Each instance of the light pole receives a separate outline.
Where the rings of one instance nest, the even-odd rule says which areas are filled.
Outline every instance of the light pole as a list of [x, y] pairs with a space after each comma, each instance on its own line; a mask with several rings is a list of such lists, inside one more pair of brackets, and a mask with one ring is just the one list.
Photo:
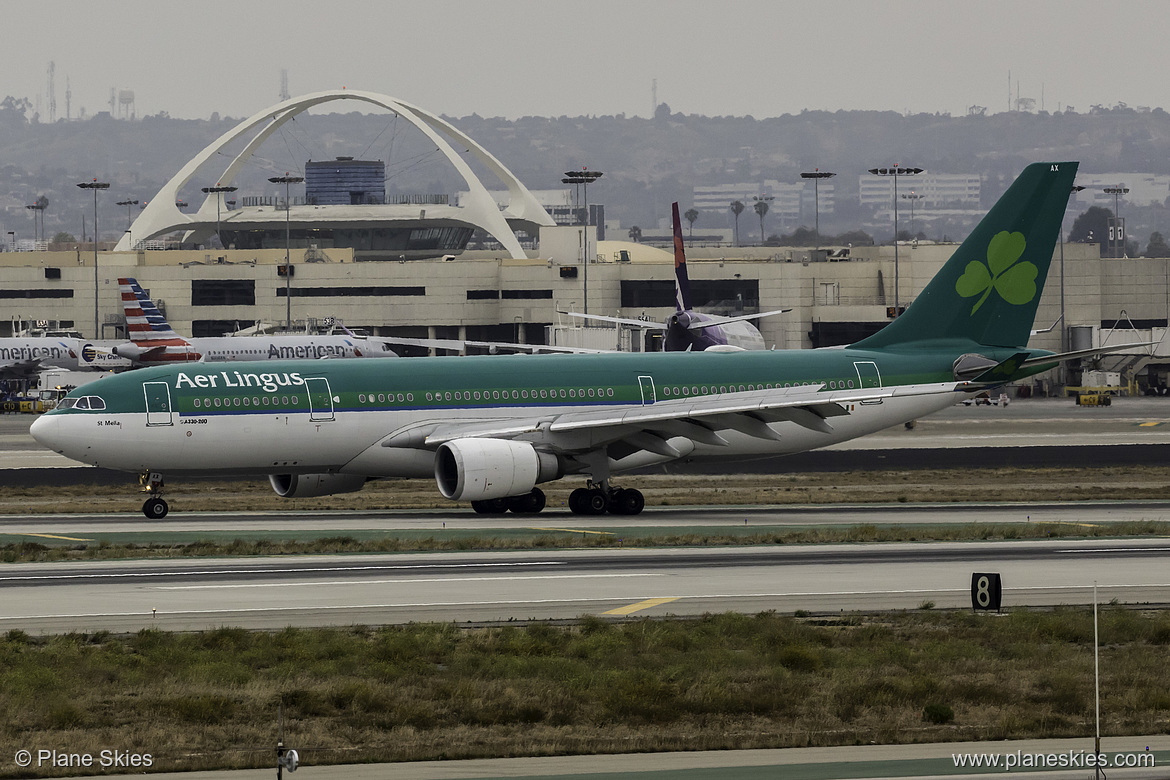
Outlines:
[[290, 201], [289, 188], [292, 183], [299, 183], [304, 181], [304, 177], [290, 175], [286, 173], [284, 176], [270, 177], [269, 181], [273, 183], [283, 183], [286, 188], [285, 208], [286, 212], [286, 262], [284, 266], [286, 301], [286, 330], [291, 331], [291, 301], [290, 280], [293, 272], [290, 257], [290, 211], [291, 205]]
[[79, 188], [92, 190], [94, 195], [94, 324], [94, 338], [100, 338], [99, 323], [98, 282], [98, 220], [97, 199], [98, 191], [108, 189], [111, 185], [107, 182], [99, 182], [96, 178], [91, 181], [77, 184]]
[[583, 239], [584, 251], [583, 294], [583, 313], [588, 314], [588, 269], [590, 261], [589, 242], [589, 230], [591, 219], [588, 204], [587, 188], [589, 183], [594, 182], [602, 176], [602, 172], [590, 170], [583, 166], [582, 171], [571, 171], [565, 172], [563, 182], [582, 185], [585, 215], [585, 227]]
[[1112, 247], [1112, 255], [1115, 259], [1121, 256], [1119, 248], [1124, 249], [1124, 221], [1119, 216], [1119, 197], [1129, 192], [1129, 188], [1120, 185], [1115, 187], [1104, 187], [1103, 192], [1114, 195], [1115, 206], [1110, 228], [1110, 240]]
[[[131, 212], [132, 206], [139, 204], [139, 200], [127, 200], [116, 202], [116, 205], [127, 207], [127, 228], [125, 232], [130, 233], [132, 219], [131, 216]], [[133, 249], [132, 240], [132, 234], [131, 237], [131, 249]]]
[[898, 223], [898, 202], [897, 183], [899, 177], [922, 174], [923, 169], [914, 167], [903, 167], [896, 163], [894, 166], [869, 169], [870, 174], [885, 176], [892, 176], [894, 183], [893, 203], [894, 209], [894, 239], [895, 261], [894, 300], [894, 318], [900, 315], [899, 283]]
[[815, 249], [819, 252], [819, 180], [835, 176], [836, 174], [832, 172], [822, 172], [816, 167], [813, 172], [803, 172], [799, 175], [805, 179], [812, 179], [814, 183], [815, 223], [816, 244]]
[[235, 192], [239, 188], [232, 186], [221, 186], [217, 184], [215, 187], [207, 187], [201, 188], [202, 192], [210, 194], [216, 194], [217, 212], [217, 225], [216, 236], [222, 248], [224, 246], [220, 232], [220, 210], [223, 199], [223, 193]]
[[916, 201], [925, 197], [924, 195], [918, 195], [913, 190], [910, 194], [901, 194], [901, 199], [906, 199], [910, 201], [911, 209], [911, 235], [912, 239], [916, 237], [914, 213], [915, 205]]

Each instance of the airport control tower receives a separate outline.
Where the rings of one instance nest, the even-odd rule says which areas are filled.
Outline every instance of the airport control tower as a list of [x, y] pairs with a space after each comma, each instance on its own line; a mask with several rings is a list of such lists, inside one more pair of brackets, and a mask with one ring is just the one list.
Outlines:
[[382, 204], [385, 200], [385, 162], [356, 160], [352, 157], [339, 157], [331, 161], [308, 161], [305, 166], [305, 193], [307, 202], [316, 205], [353, 205]]

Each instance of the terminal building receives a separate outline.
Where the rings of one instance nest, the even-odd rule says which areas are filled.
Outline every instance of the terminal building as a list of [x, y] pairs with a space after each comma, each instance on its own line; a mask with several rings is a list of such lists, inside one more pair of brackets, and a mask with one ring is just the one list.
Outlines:
[[[490, 191], [468, 168], [458, 203], [388, 203], [377, 162], [343, 158], [306, 165], [303, 194], [288, 203], [243, 204], [224, 213], [224, 193], [211, 193], [195, 215], [173, 209], [177, 188], [218, 152], [214, 144], [191, 161], [155, 196], [114, 251], [0, 252], [2, 337], [9, 320], [44, 320], [80, 330], [86, 338], [116, 338], [124, 332], [118, 277], [138, 278], [178, 332], [195, 336], [219, 335], [259, 325], [305, 325], [340, 322], [376, 336], [557, 344], [578, 321], [561, 313], [570, 311], [663, 321], [674, 311], [673, 255], [646, 244], [605, 240], [593, 219], [587, 228], [560, 214], [556, 220], [489, 152], [434, 115], [386, 96], [347, 92], [294, 98], [244, 121], [240, 127], [279, 120], [298, 108], [328, 99], [360, 99], [407, 113], [432, 134], [458, 139], [503, 185]], [[689, 274], [698, 309], [730, 315], [790, 307], [793, 311], [757, 321], [769, 349], [802, 349], [852, 343], [888, 324], [896, 305], [908, 306], [955, 249], [953, 244], [854, 247], [849, 253], [768, 247], [688, 248]], [[1058, 351], [1141, 341], [1159, 342], [1152, 352], [1122, 356], [1094, 366], [1151, 388], [1166, 388], [1170, 356], [1165, 337], [1170, 316], [1170, 259], [1100, 258], [1097, 244], [1059, 245], [1038, 311], [1033, 346]], [[639, 350], [656, 347], [649, 333], [589, 327], [590, 346]], [[217, 231], [226, 248], [162, 249], [151, 244], [179, 234], [181, 246], [208, 241]], [[467, 249], [472, 233], [490, 236], [495, 249]], [[238, 157], [214, 180], [230, 182]], [[533, 248], [523, 248], [516, 232], [528, 235]], [[576, 212], [565, 199], [553, 211]], [[1040, 384], [1065, 377], [1048, 373]]]

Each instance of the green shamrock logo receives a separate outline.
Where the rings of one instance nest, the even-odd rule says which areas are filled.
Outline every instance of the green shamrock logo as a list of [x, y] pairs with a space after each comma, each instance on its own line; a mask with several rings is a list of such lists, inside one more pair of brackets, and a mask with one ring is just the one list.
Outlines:
[[987, 249], [987, 265], [977, 261], [970, 262], [956, 284], [956, 290], [964, 299], [982, 294], [971, 311], [972, 316], [976, 313], [993, 290], [997, 291], [1004, 300], [1014, 305], [1021, 305], [1029, 302], [1035, 297], [1037, 290], [1035, 282], [1038, 272], [1037, 267], [1029, 261], [1017, 262], [1027, 246], [1023, 233], [1002, 231], [993, 237]]

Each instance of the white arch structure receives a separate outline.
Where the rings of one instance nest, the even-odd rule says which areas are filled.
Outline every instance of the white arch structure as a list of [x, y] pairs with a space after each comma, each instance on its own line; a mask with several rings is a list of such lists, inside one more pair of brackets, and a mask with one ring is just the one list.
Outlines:
[[[337, 100], [357, 100], [380, 106], [401, 116], [427, 136], [462, 176], [469, 189], [469, 198], [459, 206], [460, 219], [482, 229], [499, 241], [514, 259], [525, 259], [525, 254], [508, 223], [509, 219], [537, 226], [554, 226], [553, 220], [535, 198], [509, 170], [477, 142], [441, 118], [423, 109], [386, 95], [364, 91], [330, 90], [293, 98], [270, 107], [243, 121], [206, 147], [169, 180], [149, 202], [115, 247], [115, 251], [131, 251], [131, 235], [139, 242], [182, 229], [191, 229], [215, 220], [218, 199], [223, 199], [225, 193], [209, 193], [195, 214], [183, 214], [176, 204], [178, 193], [204, 164], [227, 145], [268, 122], [232, 161], [217, 180], [220, 186], [229, 186], [241, 168], [265, 140], [285, 123], [312, 107]], [[484, 185], [446, 139], [458, 142], [506, 186], [511, 200], [503, 213]]]

